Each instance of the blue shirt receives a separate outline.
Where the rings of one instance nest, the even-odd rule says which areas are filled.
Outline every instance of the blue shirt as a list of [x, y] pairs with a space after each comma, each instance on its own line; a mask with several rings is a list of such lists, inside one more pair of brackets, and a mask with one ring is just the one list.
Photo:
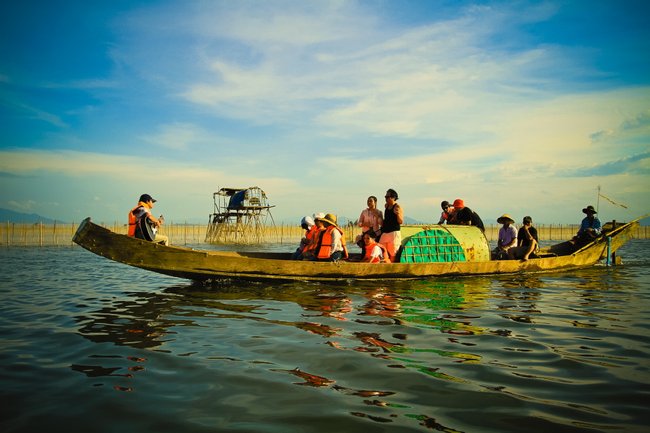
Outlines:
[[595, 234], [600, 235], [602, 227], [600, 222], [598, 218], [594, 217], [592, 221], [588, 216], [582, 220], [580, 230], [579, 228], [578, 235], [579, 235], [591, 228]]

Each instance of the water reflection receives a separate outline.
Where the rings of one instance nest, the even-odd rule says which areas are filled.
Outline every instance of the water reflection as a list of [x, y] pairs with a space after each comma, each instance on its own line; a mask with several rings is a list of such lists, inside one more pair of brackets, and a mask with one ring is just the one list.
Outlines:
[[495, 298], [498, 299], [497, 306], [501, 316], [511, 321], [530, 324], [534, 323], [535, 316], [541, 313], [536, 303], [540, 301], [542, 294], [540, 290], [544, 286], [542, 280], [535, 276], [525, 275], [521, 275], [511, 279], [500, 279], [500, 287], [495, 294]]
[[181, 320], [170, 320], [165, 316], [172, 311], [175, 303], [173, 299], [156, 293], [127, 293], [127, 299], [114, 300], [100, 309], [76, 316], [75, 320], [79, 326], [79, 334], [96, 343], [110, 342], [119, 345], [124, 345], [144, 349], [149, 349], [159, 347], [166, 341], [165, 337], [172, 338], [174, 333], [168, 328], [182, 323], [189, 324]]
[[[488, 287], [485, 281], [448, 281], [437, 282], [414, 282], [397, 284], [391, 287], [364, 285], [342, 287], [329, 285], [289, 283], [273, 286], [246, 283], [216, 286], [194, 284], [176, 285], [155, 293], [130, 292], [120, 299], [103, 300], [100, 308], [76, 316], [79, 334], [96, 344], [111, 343], [116, 345], [220, 361], [235, 361], [267, 366], [268, 373], [285, 374], [300, 380], [291, 382], [296, 385], [329, 389], [346, 396], [360, 398], [363, 405], [393, 410], [411, 408], [391, 400], [396, 394], [395, 390], [349, 387], [343, 378], [301, 366], [288, 368], [277, 355], [264, 363], [253, 350], [245, 348], [256, 339], [268, 339], [267, 335], [278, 335], [276, 345], [293, 344], [302, 339], [289, 333], [278, 334], [282, 328], [295, 330], [321, 339], [321, 348], [313, 345], [318, 343], [309, 339], [309, 350], [318, 352], [323, 357], [329, 356], [326, 349], [354, 354], [344, 358], [356, 369], [368, 363], [362, 357], [368, 356], [382, 362], [372, 368], [402, 370], [453, 383], [465, 382], [431, 359], [431, 355], [454, 362], [480, 362], [480, 355], [438, 346], [458, 345], [458, 338], [483, 332], [482, 328], [472, 325], [473, 316], [462, 313], [466, 306], [476, 307], [483, 304]], [[95, 378], [132, 378], [137, 371], [146, 372], [143, 364], [138, 371], [123, 358], [103, 359], [98, 355], [93, 362], [81, 362], [70, 366], [73, 371]], [[241, 326], [236, 323], [243, 324], [250, 334], [240, 335], [241, 343], [227, 352], [215, 353], [210, 350], [214, 344], [206, 344], [208, 335], [221, 335]], [[453, 341], [423, 339], [420, 328], [454, 337]], [[350, 414], [379, 422], [393, 422], [391, 418], [361, 411]], [[411, 418], [425, 425], [435, 425], [433, 414], [410, 413]], [[132, 392], [137, 391], [132, 381], [113, 386], [118, 391]], [[246, 326], [246, 321], [257, 325]]]
[[[317, 285], [287, 284], [273, 288], [248, 284], [217, 288], [196, 284], [172, 286], [159, 293], [126, 292], [127, 299], [114, 300], [101, 308], [76, 317], [79, 334], [96, 343], [110, 342], [142, 349], [162, 350], [176, 340], [177, 331], [183, 327], [204, 326], [203, 322], [211, 319], [234, 320], [250, 320], [275, 325], [292, 327], [327, 339], [328, 345], [340, 349], [350, 349], [371, 354], [406, 353], [428, 351], [465, 360], [475, 359], [474, 355], [409, 346], [409, 328], [435, 329], [441, 333], [454, 336], [450, 341], [461, 344], [459, 337], [482, 334], [486, 330], [471, 323], [477, 316], [461, 313], [466, 309], [475, 309], [483, 305], [488, 288], [488, 280], [475, 280], [459, 281], [447, 280], [440, 282], [417, 282], [401, 283], [393, 287], [347, 287], [345, 291]], [[346, 320], [372, 328], [372, 332], [348, 329], [343, 324]], [[390, 327], [388, 336], [379, 331]], [[394, 327], [399, 327], [403, 332], [395, 332]], [[299, 314], [291, 305], [299, 307]], [[342, 337], [334, 342], [333, 337]]]
[[[626, 357], [604, 352], [599, 342], [604, 339], [597, 328], [619, 321], [616, 297], [625, 278], [613, 272], [591, 274], [587, 272], [559, 276], [551, 275], [417, 281], [382, 284], [350, 284], [345, 286], [313, 283], [287, 283], [277, 284], [231, 283], [214, 286], [179, 284], [154, 293], [130, 292], [119, 298], [103, 300], [101, 307], [77, 315], [78, 333], [96, 344], [106, 343], [208, 361], [230, 371], [229, 363], [242, 364], [275, 381], [345, 399], [352, 416], [379, 423], [408, 419], [422, 428], [450, 431], [462, 430], [447, 421], [430, 401], [430, 388], [454, 394], [461, 390], [484, 404], [495, 396], [513, 406], [524, 404], [534, 411], [562, 410], [581, 419], [608, 412], [600, 404], [574, 395], [585, 364], [613, 369], [627, 362]], [[103, 378], [128, 379], [147, 372], [147, 358], [138, 363], [125, 358], [98, 358], [73, 364], [70, 369], [99, 381]], [[115, 385], [117, 391], [138, 392], [132, 381]], [[411, 393], [429, 403], [423, 404], [412, 401]], [[436, 404], [444, 404], [444, 398], [436, 398]]]
[[409, 297], [403, 301], [403, 320], [417, 326], [436, 329], [448, 334], [463, 335], [481, 334], [484, 330], [471, 324], [474, 317], [461, 313], [465, 310], [479, 309], [483, 307], [485, 296], [489, 289], [489, 281], [478, 279], [470, 279], [466, 280], [447, 280], [439, 282], [420, 282], [409, 290]]

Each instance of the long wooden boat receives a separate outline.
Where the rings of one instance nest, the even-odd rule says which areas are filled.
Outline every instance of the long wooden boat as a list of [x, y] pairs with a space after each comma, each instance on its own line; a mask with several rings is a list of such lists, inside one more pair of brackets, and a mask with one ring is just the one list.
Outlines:
[[[638, 224], [638, 219], [628, 223], [618, 225], [606, 224], [602, 235], [594, 241], [580, 248], [569, 242], [564, 242], [541, 249], [535, 258], [527, 260], [491, 260], [478, 250], [485, 250], [487, 239], [477, 228], [462, 226], [430, 226], [425, 230], [421, 227], [417, 228], [416, 236], [406, 236], [416, 242], [422, 242], [420, 234], [445, 231], [452, 233], [461, 240], [455, 246], [461, 245], [461, 259], [441, 262], [420, 262], [412, 257], [408, 263], [389, 263], [371, 264], [351, 261], [323, 262], [291, 260], [291, 253], [214, 251], [175, 246], [166, 246], [112, 232], [86, 218], [77, 229], [73, 241], [87, 250], [114, 261], [171, 276], [195, 280], [241, 279], [250, 280], [307, 280], [322, 281], [355, 280], [422, 279], [449, 276], [463, 276], [520, 273], [536, 273], [589, 267], [610, 256], [630, 239], [630, 233]], [[471, 239], [484, 239], [480, 249]], [[419, 251], [421, 246], [413, 249]]]

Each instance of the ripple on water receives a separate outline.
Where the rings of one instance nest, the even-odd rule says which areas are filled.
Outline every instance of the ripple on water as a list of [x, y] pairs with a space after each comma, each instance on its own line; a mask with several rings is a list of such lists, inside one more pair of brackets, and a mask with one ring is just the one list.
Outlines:
[[599, 268], [559, 274], [405, 282], [389, 284], [233, 283], [203, 286], [118, 265], [76, 248], [0, 249], [0, 273], [3, 379], [3, 391], [8, 398], [8, 431], [45, 429], [55, 421], [77, 429], [100, 430], [215, 431], [293, 431], [299, 425], [302, 431], [497, 431], [631, 431], [643, 429], [649, 422], [645, 402], [650, 389], [649, 352], [650, 272], [645, 254], [650, 243], [632, 243], [632, 265], [614, 269]]

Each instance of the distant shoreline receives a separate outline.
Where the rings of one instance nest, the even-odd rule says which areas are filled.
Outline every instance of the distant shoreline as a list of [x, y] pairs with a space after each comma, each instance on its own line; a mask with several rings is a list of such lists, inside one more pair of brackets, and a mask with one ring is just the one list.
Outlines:
[[[3, 222], [0, 226], [0, 246], [68, 246], [73, 245], [72, 238], [79, 224], [75, 223], [55, 223], [51, 224]], [[207, 228], [207, 224], [177, 224], [169, 222], [162, 227], [161, 232], [169, 237], [172, 245], [189, 245], [206, 244], [205, 240]], [[300, 226], [279, 224], [274, 226], [263, 226], [259, 228], [259, 234], [260, 244], [278, 243], [283, 244], [297, 244], [304, 233]], [[580, 226], [576, 224], [544, 224], [536, 226], [541, 241], [560, 241], [567, 240], [574, 236]], [[639, 226], [632, 234], [632, 239], [650, 239], [650, 226]], [[348, 244], [354, 244], [354, 239], [360, 232], [357, 226], [345, 226], [344, 229]], [[486, 225], [486, 236], [489, 242], [496, 242], [500, 225]], [[126, 234], [126, 224], [119, 223], [107, 224], [100, 222], [99, 224], [115, 232]], [[227, 242], [232, 245], [238, 242]]]

